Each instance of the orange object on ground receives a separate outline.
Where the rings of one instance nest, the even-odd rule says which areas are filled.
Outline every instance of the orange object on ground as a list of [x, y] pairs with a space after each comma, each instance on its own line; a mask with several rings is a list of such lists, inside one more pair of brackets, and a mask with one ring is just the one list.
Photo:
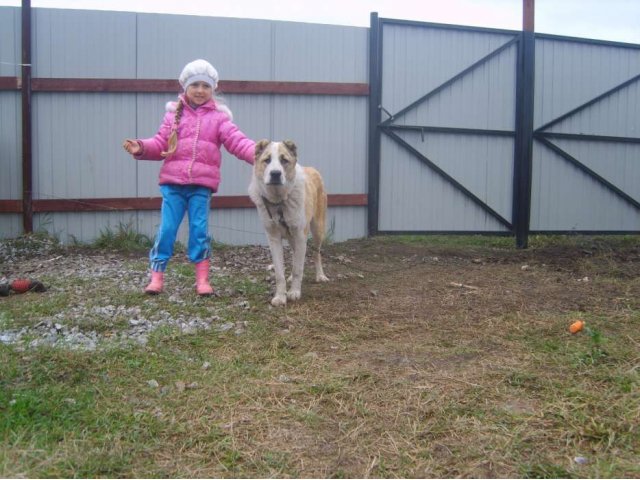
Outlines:
[[579, 333], [577, 332], [581, 331], [584, 327], [585, 322], [582, 320], [577, 320], [570, 325], [569, 330], [572, 334]]

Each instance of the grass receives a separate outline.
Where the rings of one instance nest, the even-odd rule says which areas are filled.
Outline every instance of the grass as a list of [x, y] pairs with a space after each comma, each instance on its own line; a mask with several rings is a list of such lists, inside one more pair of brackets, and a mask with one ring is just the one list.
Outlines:
[[[510, 250], [516, 250], [515, 240], [512, 236], [478, 235], [453, 235], [431, 234], [429, 235], [403, 235], [397, 236], [393, 235], [377, 237], [376, 241], [436, 247], [461, 248], [490, 248]], [[640, 238], [636, 235], [617, 235], [613, 236], [599, 235], [594, 236], [578, 235], [530, 235], [528, 250], [537, 250], [551, 247], [554, 248], [597, 249], [609, 251], [614, 251], [619, 248], [637, 247], [640, 243]]]
[[120, 223], [115, 231], [108, 227], [101, 230], [100, 234], [96, 240], [91, 244], [96, 248], [107, 248], [115, 250], [125, 251], [148, 250], [153, 244], [152, 239], [146, 235], [136, 232], [130, 223], [126, 224]]
[[[71, 306], [81, 300], [91, 307], [139, 308], [148, 318], [163, 313], [198, 318], [221, 316], [221, 322], [248, 322], [243, 334], [210, 330], [187, 335], [169, 326], [154, 331], [145, 345], [112, 346], [89, 352], [45, 347], [22, 350], [0, 343], [0, 477], [168, 477], [181, 478], [390, 477], [633, 478], [639, 477], [640, 434], [637, 421], [640, 416], [640, 312], [638, 280], [610, 254], [627, 254], [621, 261], [637, 267], [637, 241], [564, 238], [531, 247], [532, 270], [521, 271], [521, 254], [500, 239], [456, 237], [456, 245], [436, 237], [387, 237], [327, 248], [327, 272], [349, 274], [348, 265], [376, 259], [389, 269], [319, 285], [306, 282], [303, 302], [277, 310], [268, 306], [269, 288], [260, 272], [215, 274], [216, 288], [234, 290], [234, 295], [201, 300], [191, 292], [192, 266], [176, 262], [168, 273], [171, 293], [149, 298], [134, 289], [122, 289], [119, 278], [102, 277], [100, 287], [76, 277], [47, 277], [47, 283], [57, 279], [56, 294], [13, 296], [0, 300], [1, 328], [28, 324], [56, 314], [70, 315]], [[593, 252], [568, 265], [547, 256], [554, 249], [594, 248]], [[127, 320], [123, 312], [107, 321], [99, 315], [84, 320], [93, 328], [118, 331]], [[431, 263], [400, 271], [408, 257], [430, 258], [443, 247], [454, 252]], [[577, 335], [568, 334], [567, 326], [579, 315], [588, 326]], [[480, 293], [471, 293], [448, 286], [450, 280], [478, 286]], [[145, 261], [128, 259], [130, 272], [144, 272]], [[462, 260], [470, 248], [483, 259], [484, 264]], [[509, 252], [493, 265], [489, 259], [497, 248]], [[347, 256], [353, 261], [345, 266], [335, 259]], [[585, 465], [574, 462], [575, 456], [587, 458]], [[248, 302], [249, 308], [236, 308], [238, 301]], [[577, 282], [588, 272], [590, 283]]]

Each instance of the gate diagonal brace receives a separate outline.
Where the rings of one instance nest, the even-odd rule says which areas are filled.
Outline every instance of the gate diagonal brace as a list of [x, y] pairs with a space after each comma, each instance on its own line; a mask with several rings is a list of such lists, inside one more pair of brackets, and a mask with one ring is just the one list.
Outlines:
[[640, 138], [634, 137], [618, 137], [584, 134], [576, 134], [556, 132], [550, 132], [548, 129], [558, 124], [632, 84], [640, 80], [640, 73], [601, 94], [585, 103], [554, 119], [541, 126], [534, 131], [534, 139], [555, 153], [563, 159], [577, 168], [637, 210], [640, 210], [640, 202], [607, 180], [551, 141], [552, 138], [575, 140], [577, 141], [584, 140], [618, 143], [625, 143], [636, 144], [640, 143]]
[[595, 181], [632, 206], [637, 210], [640, 210], [640, 203], [635, 199], [607, 180], [589, 168], [584, 164], [574, 157], [556, 145], [551, 142], [541, 134], [537, 134], [533, 137], [546, 147], [577, 168]]
[[438, 86], [409, 105], [401, 109], [395, 114], [390, 113], [380, 105], [379, 108], [383, 110], [390, 117], [379, 125], [382, 127], [389, 126], [394, 120], [423, 103], [463, 77], [480, 66], [487, 62], [494, 57], [498, 55], [519, 41], [519, 37], [516, 36], [512, 39], [503, 45], [477, 61], [445, 82]]
[[383, 132], [414, 156], [416, 157], [439, 175], [476, 204], [509, 230], [512, 231], [513, 227], [512, 223], [508, 221], [465, 187], [439, 167], [433, 162], [390, 129], [384, 127], [380, 129]]

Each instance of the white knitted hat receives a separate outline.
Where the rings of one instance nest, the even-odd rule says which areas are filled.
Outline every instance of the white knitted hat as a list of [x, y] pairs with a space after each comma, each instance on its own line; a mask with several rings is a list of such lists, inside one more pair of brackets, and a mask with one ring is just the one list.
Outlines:
[[198, 59], [187, 64], [183, 69], [179, 77], [179, 82], [185, 91], [190, 84], [200, 81], [207, 83], [215, 90], [217, 86], [219, 77], [218, 78], [218, 73], [214, 67], [208, 62], [202, 59]]

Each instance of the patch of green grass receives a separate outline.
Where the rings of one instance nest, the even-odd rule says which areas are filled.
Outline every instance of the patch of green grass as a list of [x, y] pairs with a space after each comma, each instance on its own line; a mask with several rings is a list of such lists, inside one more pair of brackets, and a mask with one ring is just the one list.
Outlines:
[[535, 390], [541, 389], [540, 380], [536, 375], [528, 372], [512, 372], [507, 376], [506, 380], [507, 384], [513, 387], [536, 391]]
[[471, 248], [475, 247], [505, 249], [515, 249], [515, 238], [508, 236], [478, 235], [447, 235], [431, 234], [429, 235], [399, 235], [374, 237], [375, 241], [394, 243], [400, 243], [412, 245], [430, 246], [432, 247]]
[[[640, 408], [640, 398], [633, 394], [640, 384], [640, 374], [632, 363], [638, 344], [629, 336], [615, 335], [620, 323], [630, 319], [617, 319], [617, 323], [589, 316], [585, 329], [577, 334], [569, 335], [565, 328], [576, 315], [569, 315], [566, 320], [559, 320], [554, 328], [525, 333], [526, 344], [531, 350], [531, 354], [540, 362], [537, 367], [530, 366], [528, 373], [514, 372], [507, 377], [507, 385], [517, 388], [525, 388], [533, 393], [542, 403], [542, 410], [551, 422], [547, 426], [548, 430], [562, 431], [568, 442], [597, 451], [608, 452], [617, 449], [621, 451], [632, 451], [638, 448], [638, 429], [633, 420]], [[528, 466], [522, 475], [534, 478], [565, 477], [567, 473], [562, 467], [559, 471], [553, 463], [540, 462]]]
[[0, 402], [3, 406], [3, 413], [0, 417], [0, 431], [7, 432], [20, 432], [29, 434], [33, 439], [38, 440], [34, 444], [39, 447], [64, 440], [66, 432], [73, 429], [75, 424], [85, 422], [87, 414], [94, 404], [93, 393], [80, 388], [69, 388], [65, 386], [54, 386], [49, 385], [39, 388], [25, 388], [13, 390], [9, 397], [8, 392], [0, 393]]
[[306, 425], [310, 428], [316, 428], [320, 426], [325, 420], [322, 415], [315, 411], [311, 409], [307, 408], [302, 409], [295, 407], [290, 407], [290, 410], [292, 418]]
[[272, 478], [281, 477], [287, 472], [288, 476], [295, 477], [299, 476], [292, 472], [289, 462], [289, 455], [285, 452], [271, 451], [267, 451], [262, 454], [260, 461], [265, 464], [266, 468], [273, 472]]
[[[239, 352], [227, 359], [219, 358], [211, 352], [220, 347], [223, 335], [211, 333], [194, 336], [158, 336], [150, 342], [150, 349], [114, 349], [102, 352], [84, 353], [45, 349], [22, 355], [7, 347], [0, 347], [0, 360], [3, 366], [0, 397], [0, 445], [5, 454], [0, 460], [0, 474], [10, 477], [22, 472], [31, 477], [36, 472], [65, 477], [128, 476], [143, 464], [160, 444], [176, 436], [187, 443], [193, 435], [201, 441], [215, 441], [221, 449], [215, 449], [222, 466], [237, 473], [244, 461], [242, 452], [233, 448], [226, 435], [215, 429], [203, 436], [172, 420], [174, 416], [189, 416], [212, 402], [215, 406], [210, 415], [216, 415], [216, 409], [227, 405], [230, 399], [240, 400], [243, 396], [230, 391], [230, 396], [214, 394], [216, 387], [228, 384], [247, 383], [249, 379], [260, 378], [263, 367], [252, 355]], [[36, 448], [40, 453], [40, 459], [21, 457], [21, 453]], [[158, 381], [158, 388], [148, 384], [150, 380]], [[209, 361], [209, 368], [202, 369], [204, 359]], [[21, 458], [19, 467], [13, 463], [17, 457]]]
[[[487, 248], [505, 250], [516, 250], [515, 238], [509, 235], [470, 235], [466, 234], [452, 235], [430, 234], [426, 235], [391, 235], [374, 237], [372, 240], [383, 242], [399, 243], [437, 247], [466, 248]], [[576, 249], [584, 249], [598, 251], [615, 251], [616, 249], [636, 247], [640, 246], [640, 236], [633, 235], [594, 236], [584, 235], [530, 235], [528, 245], [531, 250], [562, 247]]]
[[28, 293], [23, 296], [14, 295], [4, 300], [0, 308], [0, 312], [5, 320], [7, 326], [18, 327], [35, 324], [34, 320], [46, 317], [51, 317], [63, 310], [69, 303], [71, 295], [63, 292], [55, 295], [51, 295], [34, 293]]
[[636, 235], [611, 235], [607, 236], [599, 235], [533, 235], [529, 237], [529, 246], [534, 249], [538, 248], [555, 247], [563, 246], [575, 249], [586, 249], [600, 251], [613, 251], [617, 249], [635, 247], [640, 246], [640, 236]]
[[571, 472], [560, 466], [547, 462], [540, 463], [536, 463], [527, 465], [522, 468], [522, 478], [532, 478], [545, 479], [549, 478], [553, 479], [558, 478], [575, 478]]
[[115, 231], [108, 227], [101, 230], [99, 237], [92, 243], [92, 247], [99, 248], [123, 251], [134, 251], [147, 250], [151, 247], [153, 243], [151, 238], [134, 230], [131, 223], [125, 224], [119, 223]]
[[190, 263], [183, 263], [173, 262], [171, 265], [171, 271], [174, 275], [184, 277], [190, 279], [195, 279], [195, 272], [194, 265]]

